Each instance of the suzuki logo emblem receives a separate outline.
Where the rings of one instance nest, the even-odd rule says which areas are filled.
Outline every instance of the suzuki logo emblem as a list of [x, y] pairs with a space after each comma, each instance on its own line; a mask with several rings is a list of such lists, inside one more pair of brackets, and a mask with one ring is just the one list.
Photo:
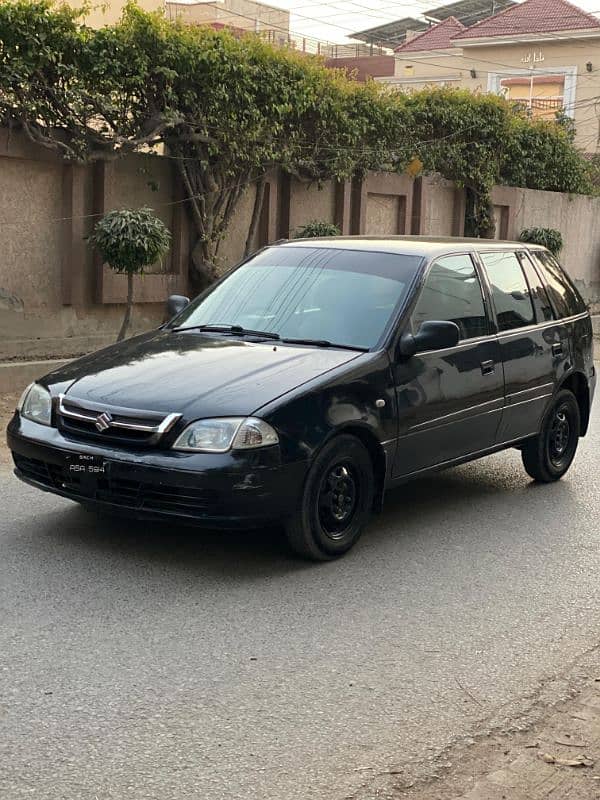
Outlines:
[[107, 430], [111, 425], [112, 420], [112, 416], [107, 412], [103, 412], [96, 418], [95, 425], [98, 431], [103, 432]]

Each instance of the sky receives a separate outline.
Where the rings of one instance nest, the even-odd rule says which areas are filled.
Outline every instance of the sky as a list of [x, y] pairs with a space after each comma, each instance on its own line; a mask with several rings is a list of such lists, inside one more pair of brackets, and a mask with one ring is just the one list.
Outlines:
[[[303, 3], [296, 0], [262, 0], [271, 5], [289, 9], [292, 13], [290, 25], [291, 32], [333, 42], [342, 42], [353, 32], [407, 16], [418, 16], [420, 12], [443, 4], [445, 0], [415, 0], [406, 3], [389, 0], [316, 0], [307, 0]], [[575, 4], [587, 11], [600, 13], [600, 0], [580, 0]]]

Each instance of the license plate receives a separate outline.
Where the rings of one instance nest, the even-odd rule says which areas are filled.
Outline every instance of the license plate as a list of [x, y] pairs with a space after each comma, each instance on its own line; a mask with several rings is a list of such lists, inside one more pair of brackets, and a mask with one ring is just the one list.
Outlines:
[[67, 469], [70, 474], [89, 475], [103, 475], [107, 470], [107, 464], [102, 456], [83, 454], [71, 454], [66, 456], [67, 465]]

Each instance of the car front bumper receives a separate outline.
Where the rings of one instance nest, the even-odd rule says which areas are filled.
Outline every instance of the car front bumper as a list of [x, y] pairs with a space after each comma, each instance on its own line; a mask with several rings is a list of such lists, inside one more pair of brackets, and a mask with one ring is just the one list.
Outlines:
[[[82, 503], [87, 506], [145, 519], [175, 519], [204, 527], [250, 527], [288, 517], [298, 506], [309, 462], [282, 464], [278, 447], [218, 454], [185, 453], [158, 449], [125, 449], [68, 439], [58, 430], [25, 420], [16, 413], [7, 428], [7, 441], [15, 463], [15, 474], [23, 481], [38, 488]], [[99, 457], [104, 470], [101, 474], [90, 475], [74, 472], [70, 457], [81, 454]]]

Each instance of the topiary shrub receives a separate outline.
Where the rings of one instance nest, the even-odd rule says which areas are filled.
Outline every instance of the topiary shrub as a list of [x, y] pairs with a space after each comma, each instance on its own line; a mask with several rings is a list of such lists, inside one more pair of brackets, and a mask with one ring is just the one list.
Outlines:
[[563, 247], [563, 241], [562, 234], [556, 229], [537, 227], [527, 228], [522, 230], [519, 236], [519, 241], [529, 243], [537, 244], [546, 247], [553, 255], [558, 256]]
[[312, 220], [297, 229], [294, 238], [311, 238], [337, 236], [341, 235], [341, 231], [335, 224], [322, 220]]
[[160, 260], [167, 252], [170, 244], [171, 234], [164, 224], [149, 207], [136, 210], [125, 209], [111, 211], [98, 221], [88, 239], [90, 243], [100, 254], [104, 262], [117, 272], [127, 274], [128, 284], [126, 313], [116, 341], [121, 341], [126, 335], [131, 317], [133, 302], [133, 275], [142, 274], [145, 268]]

